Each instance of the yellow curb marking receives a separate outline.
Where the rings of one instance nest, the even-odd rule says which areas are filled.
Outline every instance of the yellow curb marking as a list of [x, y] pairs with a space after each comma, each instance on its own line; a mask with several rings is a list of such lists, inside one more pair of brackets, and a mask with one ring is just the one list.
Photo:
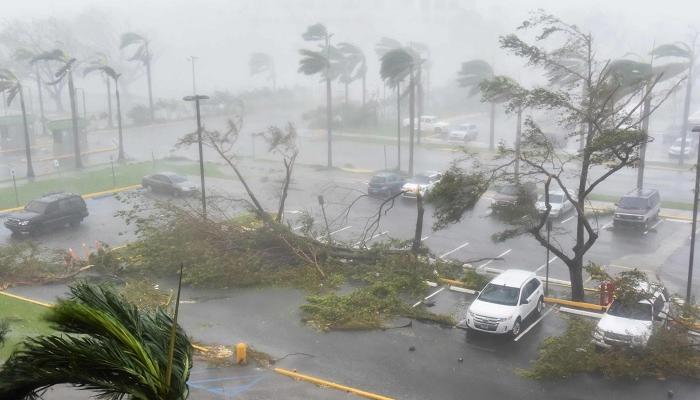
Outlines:
[[280, 368], [275, 368], [274, 371], [280, 374], [299, 380], [301, 380], [313, 383], [322, 387], [326, 387], [354, 394], [361, 397], [376, 400], [395, 400], [392, 398], [346, 386], [311, 376], [298, 373], [296, 371], [292, 371]]

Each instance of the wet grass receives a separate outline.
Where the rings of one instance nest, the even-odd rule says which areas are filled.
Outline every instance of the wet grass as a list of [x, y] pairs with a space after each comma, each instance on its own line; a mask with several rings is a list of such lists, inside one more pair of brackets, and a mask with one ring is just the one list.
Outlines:
[[4, 296], [0, 295], [0, 320], [6, 320], [9, 324], [10, 331], [7, 336], [4, 346], [0, 347], [0, 362], [4, 362], [12, 352], [17, 344], [27, 337], [42, 335], [52, 333], [52, 330], [47, 322], [44, 321], [40, 318], [47, 309], [41, 306]]
[[[114, 176], [110, 166], [102, 168], [85, 170], [79, 173], [75, 172], [68, 172], [63, 175], [56, 175], [46, 178], [38, 178], [34, 181], [19, 184], [17, 190], [19, 205], [23, 205], [31, 200], [47, 193], [61, 191], [85, 194], [109, 190], [115, 188], [139, 184], [143, 176], [156, 171], [170, 171], [185, 175], [197, 175], [199, 171], [198, 163], [165, 161], [143, 162], [119, 165], [115, 163]], [[14, 190], [12, 186], [0, 188], [0, 209], [17, 207]], [[218, 165], [208, 162], [205, 166], [205, 175], [211, 177], [224, 177], [223, 173]]]

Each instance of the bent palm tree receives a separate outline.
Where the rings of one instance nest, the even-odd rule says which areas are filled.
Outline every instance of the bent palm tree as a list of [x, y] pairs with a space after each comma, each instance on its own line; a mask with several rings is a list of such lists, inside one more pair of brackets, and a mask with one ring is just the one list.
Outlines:
[[[468, 95], [473, 96], [479, 93], [481, 83], [494, 77], [494, 71], [490, 64], [485, 61], [476, 59], [462, 63], [461, 68], [458, 73], [458, 80], [459, 86], [464, 87], [469, 89]], [[490, 100], [489, 150], [493, 151], [495, 147], [495, 110], [496, 102]]]
[[306, 75], [321, 75], [326, 84], [326, 102], [327, 136], [327, 167], [332, 169], [332, 95], [331, 82], [338, 76], [337, 66], [332, 61], [332, 56], [337, 58], [337, 54], [332, 55], [332, 52], [337, 53], [330, 45], [330, 39], [333, 34], [329, 34], [324, 25], [318, 23], [308, 27], [306, 31], [302, 34], [302, 38], [307, 41], [321, 41], [321, 49], [316, 51], [305, 49], [300, 50], [301, 58], [298, 71]]
[[366, 59], [363, 51], [357, 46], [346, 42], [338, 43], [338, 51], [340, 52], [342, 61], [342, 67], [341, 80], [345, 85], [345, 102], [348, 103], [348, 85], [358, 79], [362, 79], [362, 106], [364, 107], [366, 103], [366, 76], [367, 70]]
[[80, 141], [78, 127], [78, 119], [75, 95], [76, 96], [72, 73], [74, 65], [77, 61], [76, 58], [69, 57], [63, 50], [57, 49], [36, 55], [31, 61], [32, 64], [40, 61], [47, 62], [56, 62], [60, 64], [60, 68], [55, 74], [56, 80], [48, 84], [56, 84], [66, 79], [68, 80], [69, 92], [71, 111], [72, 127], [74, 151], [75, 167], [79, 169], [83, 167], [80, 148]]
[[136, 47], [133, 55], [127, 60], [140, 62], [146, 67], [150, 116], [152, 122], [154, 119], [154, 111], [152, 91], [151, 65], [152, 57], [149, 47], [149, 40], [145, 36], [132, 32], [128, 32], [121, 35], [120, 49], [124, 49], [128, 47]]
[[84, 69], [83, 74], [86, 75], [95, 71], [99, 71], [106, 75], [108, 80], [110, 79], [114, 81], [116, 101], [117, 111], [118, 137], [118, 161], [124, 161], [125, 157], [123, 140], [122, 123], [121, 109], [119, 87], [119, 78], [122, 74], [117, 73], [113, 68], [100, 62], [96, 62]]
[[409, 95], [409, 164], [408, 162], [409, 175], [413, 176], [413, 148], [415, 131], [414, 128], [415, 119], [414, 98], [415, 92], [414, 71], [414, 67], [418, 64], [414, 54], [403, 47], [387, 51], [381, 58], [380, 77], [391, 86], [397, 88], [397, 113], [399, 114], [398, 131], [399, 171], [400, 169], [400, 128], [401, 124], [400, 117], [400, 100], [401, 96], [400, 89], [400, 82], [407, 77], [409, 78], [409, 85], [406, 89]]
[[256, 52], [258, 53], [252, 53], [249, 61], [250, 73], [251, 76], [259, 74], [266, 72], [268, 76], [268, 80], [272, 81], [272, 88], [274, 92], [276, 89], [276, 74], [274, 61], [270, 55], [263, 53]]
[[[46, 135], [46, 121], [44, 108], [43, 95], [43, 86], [41, 82], [41, 77], [39, 69], [36, 64], [32, 70], [35, 80], [37, 88], [39, 106], [42, 130], [42, 134]], [[29, 63], [37, 54], [27, 49], [20, 48], [16, 50], [14, 56], [15, 59], [21, 61]]]
[[0, 69], [0, 93], [7, 94], [6, 102], [7, 106], [10, 106], [15, 97], [19, 94], [24, 133], [24, 139], [26, 162], [27, 178], [34, 178], [35, 174], [34, 173], [31, 155], [30, 141], [28, 125], [24, 98], [23, 87], [19, 79], [8, 69]]
[[[52, 335], [25, 339], [23, 345], [11, 355], [0, 371], [0, 399], [35, 399], [45, 389], [56, 384], [71, 384], [79, 388], [97, 391], [102, 398], [120, 399], [126, 396], [139, 400], [177, 400], [186, 399], [188, 394], [187, 382], [192, 365], [191, 343], [185, 333], [165, 311], [160, 309], [152, 313], [141, 311], [109, 288], [81, 283], [71, 289], [71, 296], [66, 300], [62, 300], [46, 314], [45, 318], [59, 333]], [[176, 327], [174, 353], [169, 364], [169, 347], [172, 327]], [[169, 365], [173, 366], [168, 376]]]

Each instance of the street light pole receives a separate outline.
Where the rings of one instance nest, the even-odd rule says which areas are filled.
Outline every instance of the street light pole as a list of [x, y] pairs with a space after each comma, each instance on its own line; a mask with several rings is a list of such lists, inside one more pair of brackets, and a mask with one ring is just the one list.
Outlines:
[[201, 187], [201, 192], [202, 212], [205, 220], [207, 217], [205, 183], [204, 172], [203, 151], [202, 134], [200, 110], [200, 100], [205, 100], [210, 98], [204, 95], [185, 96], [182, 100], [189, 101], [194, 101], [196, 108], [196, 115], [197, 129], [200, 171]]
[[[693, 272], [694, 260], [695, 240], [697, 225], [698, 201], [700, 186], [700, 140], [698, 140], [698, 145], [695, 182], [692, 225], [688, 272], [686, 298], [686, 303], [690, 305], [691, 297]], [[700, 134], [700, 125], [696, 125], [692, 130], [692, 132]]]
[[193, 94], [197, 95], [196, 94], [197, 92], [196, 90], [195, 71], [195, 62], [199, 57], [194, 56], [190, 56], [188, 59], [191, 63], [192, 76], [192, 80]]

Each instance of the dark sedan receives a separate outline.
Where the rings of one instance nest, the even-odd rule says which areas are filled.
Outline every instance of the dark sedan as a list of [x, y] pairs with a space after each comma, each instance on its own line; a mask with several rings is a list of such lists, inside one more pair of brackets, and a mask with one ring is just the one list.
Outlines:
[[143, 188], [156, 192], [178, 196], [185, 195], [194, 195], [199, 192], [199, 186], [180, 175], [170, 172], [163, 172], [149, 175], [143, 177], [142, 182]]

